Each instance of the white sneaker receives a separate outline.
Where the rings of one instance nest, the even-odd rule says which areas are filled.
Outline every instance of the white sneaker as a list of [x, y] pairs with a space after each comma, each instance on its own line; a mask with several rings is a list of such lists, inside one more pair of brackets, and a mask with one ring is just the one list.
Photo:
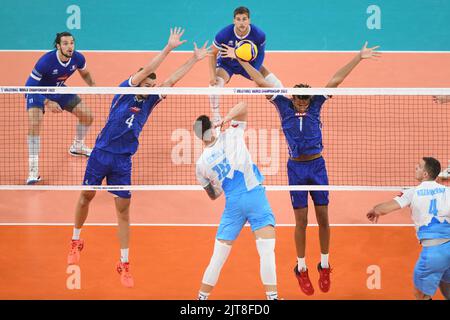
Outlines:
[[69, 153], [74, 156], [84, 156], [88, 157], [91, 155], [92, 149], [88, 147], [83, 143], [85, 142], [74, 141], [69, 150]]
[[444, 179], [450, 179], [450, 167], [448, 167], [442, 171], [438, 176], [439, 178]]
[[38, 173], [37, 170], [34, 170], [30, 172], [26, 182], [27, 185], [31, 185], [35, 184], [41, 180], [41, 178]]

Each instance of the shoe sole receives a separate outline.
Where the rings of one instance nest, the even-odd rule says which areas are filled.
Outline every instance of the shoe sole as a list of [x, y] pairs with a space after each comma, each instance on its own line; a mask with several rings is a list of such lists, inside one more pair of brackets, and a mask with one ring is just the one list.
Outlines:
[[78, 153], [69, 151], [69, 154], [73, 156], [79, 157], [84, 156], [84, 157], [88, 157], [91, 156], [86, 154], [80, 153]]
[[33, 185], [41, 181], [41, 178], [39, 177], [35, 180], [27, 180], [26, 184], [29, 185]]

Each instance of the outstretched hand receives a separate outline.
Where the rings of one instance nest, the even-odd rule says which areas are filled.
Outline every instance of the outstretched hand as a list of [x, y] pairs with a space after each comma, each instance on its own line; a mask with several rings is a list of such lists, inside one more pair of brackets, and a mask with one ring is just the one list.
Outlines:
[[366, 215], [369, 220], [373, 223], [377, 223], [380, 215], [377, 213], [376, 213], [374, 209], [372, 209], [366, 214], [368, 215]]
[[180, 39], [184, 33], [185, 30], [180, 27], [170, 28], [170, 36], [167, 44], [170, 49], [173, 49], [181, 45], [187, 41], [188, 40], [180, 40]]
[[220, 55], [225, 58], [237, 59], [236, 55], [235, 54], [235, 48], [229, 46], [225, 44], [221, 44]]
[[381, 53], [375, 50], [381, 46], [375, 46], [371, 48], [367, 48], [367, 46], [368, 42], [366, 41], [364, 45], [360, 51], [360, 55], [361, 59], [374, 58], [379, 58], [381, 55]]
[[450, 95], [435, 95], [437, 96], [433, 96], [433, 101], [436, 103], [441, 104], [445, 103], [450, 102]]
[[198, 48], [196, 43], [194, 41], [194, 56], [197, 61], [201, 60], [207, 56], [209, 56], [212, 54], [211, 51], [211, 46], [207, 47], [208, 42], [207, 40], [201, 48]]

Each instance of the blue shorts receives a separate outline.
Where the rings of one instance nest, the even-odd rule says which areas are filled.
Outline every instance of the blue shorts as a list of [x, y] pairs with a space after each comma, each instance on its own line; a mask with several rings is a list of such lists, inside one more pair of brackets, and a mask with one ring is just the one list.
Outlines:
[[423, 247], [422, 251], [414, 269], [414, 284], [416, 288], [426, 295], [433, 296], [438, 288], [441, 281], [448, 283], [450, 283], [450, 242], [448, 242], [443, 244], [429, 247]]
[[70, 112], [81, 102], [81, 98], [75, 94], [52, 94], [48, 95], [36, 94], [26, 94], [26, 107], [28, 111], [31, 108], [39, 108], [45, 112], [44, 105], [45, 98], [55, 102], [59, 104], [62, 109]]
[[[96, 148], [94, 148], [88, 160], [84, 178], [83, 185], [101, 185], [104, 178], [106, 177], [107, 185], [131, 185], [131, 175], [132, 163], [130, 155], [113, 154]], [[130, 198], [132, 193], [128, 190], [121, 191], [108, 191], [122, 198]]]
[[[250, 76], [240, 64], [232, 64], [220, 58], [218, 58], [216, 66], [216, 68], [221, 68], [225, 70], [228, 74], [230, 78], [235, 74], [237, 75], [241, 75], [250, 80], [252, 80]], [[253, 67], [259, 71], [261, 68], [262, 64], [260, 65], [256, 65]]]
[[[302, 161], [304, 162], [289, 160], [287, 165], [289, 185], [328, 185], [328, 178], [324, 158], [322, 157], [309, 161]], [[292, 205], [294, 209], [303, 208], [308, 207], [308, 191], [290, 191]], [[309, 191], [313, 200], [315, 206], [319, 206], [324, 205], [328, 205], [329, 201], [329, 191]]]
[[225, 208], [217, 231], [216, 238], [220, 240], [227, 240], [231, 241], [236, 239], [246, 222], [248, 221], [253, 232], [266, 226], [270, 225], [275, 226], [275, 219], [272, 210], [270, 206], [263, 186], [258, 186], [248, 192], [234, 196], [230, 196], [226, 200]]

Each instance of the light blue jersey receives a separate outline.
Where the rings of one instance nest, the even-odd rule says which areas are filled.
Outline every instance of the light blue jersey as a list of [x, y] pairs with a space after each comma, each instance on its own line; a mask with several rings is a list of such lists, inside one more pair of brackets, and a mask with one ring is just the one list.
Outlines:
[[264, 178], [257, 167], [252, 160], [244, 139], [244, 133], [246, 122], [232, 121], [230, 128], [223, 133], [221, 133], [213, 145], [206, 147], [204, 151], [197, 162], [197, 178], [202, 186], [207, 186], [210, 182], [215, 185], [220, 185], [227, 197], [249, 191], [262, 183]]
[[205, 187], [211, 184], [217, 192], [224, 191], [226, 198], [225, 208], [215, 237], [220, 240], [235, 240], [247, 221], [250, 223], [251, 229], [255, 231], [269, 225], [275, 226], [275, 218], [266, 196], [265, 189], [261, 184], [264, 178], [252, 160], [244, 139], [244, 132], [247, 122], [232, 121], [229, 129], [219, 135], [215, 143], [205, 148], [197, 162], [196, 171], [197, 178], [200, 184]]
[[[416, 288], [425, 294], [430, 296], [434, 295], [441, 282], [450, 283], [450, 190], [446, 186], [439, 184], [434, 181], [424, 181], [419, 186], [407, 190], [402, 196], [394, 198], [401, 207], [411, 206], [412, 216], [417, 232], [417, 236], [424, 246], [414, 269], [414, 284]], [[435, 239], [437, 245], [429, 244], [430, 239]]]
[[394, 198], [402, 208], [410, 205], [412, 212], [412, 218], [414, 222], [419, 240], [428, 239], [446, 238], [450, 239], [450, 189], [434, 181], [424, 181], [419, 185], [404, 192], [402, 196]]

